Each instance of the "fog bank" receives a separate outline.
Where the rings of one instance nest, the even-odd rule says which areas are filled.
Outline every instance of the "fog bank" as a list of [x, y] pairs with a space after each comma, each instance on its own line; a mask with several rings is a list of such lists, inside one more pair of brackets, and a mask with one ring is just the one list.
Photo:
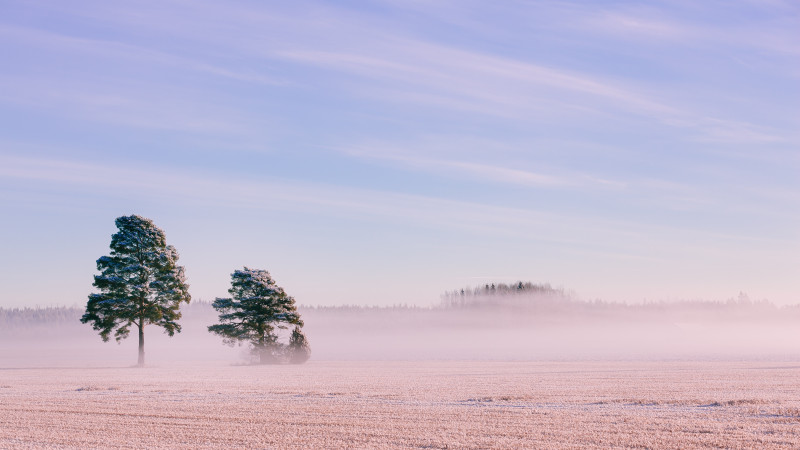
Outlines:
[[[694, 359], [800, 359], [800, 307], [777, 308], [769, 304], [748, 302], [630, 305], [587, 303], [551, 298], [523, 306], [498, 301], [431, 308], [407, 307], [299, 307], [312, 348], [312, 360], [471, 360]], [[78, 321], [82, 311], [78, 308], [51, 308], [39, 310], [0, 310], [0, 367], [61, 366], [122, 366], [135, 364], [137, 341], [134, 335], [119, 344], [113, 341], [104, 344], [94, 330]], [[156, 365], [180, 361], [225, 361], [232, 364], [249, 363], [247, 347], [227, 347], [220, 338], [207, 332], [206, 327], [216, 322], [216, 314], [208, 303], [196, 302], [183, 308], [182, 332], [170, 338], [154, 325], [144, 328], [147, 365]]]

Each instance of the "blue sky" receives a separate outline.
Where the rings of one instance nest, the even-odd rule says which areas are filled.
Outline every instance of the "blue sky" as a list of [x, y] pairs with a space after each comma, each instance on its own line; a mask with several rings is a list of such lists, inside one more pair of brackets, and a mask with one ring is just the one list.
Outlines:
[[94, 1], [60, 2], [0, 0], [0, 274], [2, 307], [86, 303], [97, 258], [107, 253], [115, 217], [136, 213], [153, 219], [181, 253], [194, 297], [207, 300], [226, 295], [231, 271], [244, 265], [266, 269], [302, 304], [434, 304], [443, 290], [490, 282], [545, 281], [588, 299], [623, 301], [694, 299], [723, 300], [744, 293], [783, 304], [800, 302], [800, 6], [790, 1], [619, 2], [429, 1], [318, 2]]

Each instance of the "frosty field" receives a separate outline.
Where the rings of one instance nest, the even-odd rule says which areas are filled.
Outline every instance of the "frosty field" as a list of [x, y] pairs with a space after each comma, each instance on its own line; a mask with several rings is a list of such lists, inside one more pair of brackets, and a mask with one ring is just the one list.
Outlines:
[[791, 362], [762, 361], [538, 362], [448, 361], [325, 362], [313, 360], [302, 366], [252, 366], [210, 361], [188, 364], [161, 364], [141, 369], [122, 367], [50, 368], [0, 368], [0, 448], [193, 448], [216, 447], [241, 448], [687, 448], [800, 448], [800, 366]]

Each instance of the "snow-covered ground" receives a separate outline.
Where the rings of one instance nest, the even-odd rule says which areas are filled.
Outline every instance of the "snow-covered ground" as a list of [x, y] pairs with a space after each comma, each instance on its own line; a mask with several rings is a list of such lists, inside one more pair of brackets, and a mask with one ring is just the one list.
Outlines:
[[555, 362], [439, 361], [313, 361], [301, 366], [251, 366], [222, 361], [160, 363], [141, 369], [123, 367], [0, 368], [0, 448], [408, 448], [690, 448], [697, 447], [750, 448], [800, 448], [800, 363], [788, 361], [606, 361]]

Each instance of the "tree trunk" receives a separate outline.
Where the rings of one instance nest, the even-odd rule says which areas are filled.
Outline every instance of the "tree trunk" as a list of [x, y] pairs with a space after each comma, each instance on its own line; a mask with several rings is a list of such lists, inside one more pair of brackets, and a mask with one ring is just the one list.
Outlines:
[[145, 357], [144, 348], [144, 342], [143, 323], [140, 322], [138, 327], [139, 333], [138, 332], [139, 337], [138, 354], [138, 360], [137, 367], [144, 367], [144, 355]]

